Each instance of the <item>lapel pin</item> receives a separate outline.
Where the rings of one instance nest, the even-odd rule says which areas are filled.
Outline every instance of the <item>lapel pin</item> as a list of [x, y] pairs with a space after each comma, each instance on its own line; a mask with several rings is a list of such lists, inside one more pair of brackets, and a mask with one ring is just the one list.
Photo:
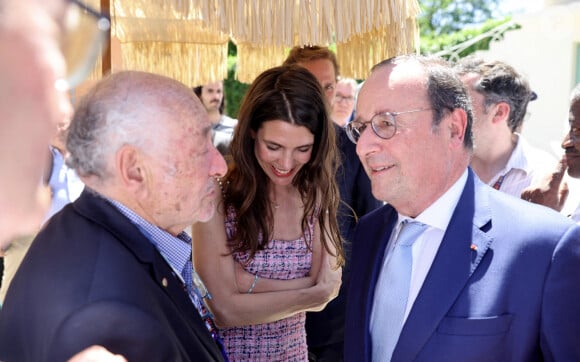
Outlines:
[[471, 244], [470, 249], [474, 251], [477, 251], [477, 246], [475, 244]]

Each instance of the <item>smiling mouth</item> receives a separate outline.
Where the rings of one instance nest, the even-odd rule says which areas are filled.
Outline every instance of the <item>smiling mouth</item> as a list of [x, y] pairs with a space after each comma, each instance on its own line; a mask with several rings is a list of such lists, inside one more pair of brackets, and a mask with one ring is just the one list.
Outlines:
[[287, 176], [290, 174], [293, 169], [286, 170], [280, 169], [274, 166], [272, 166], [272, 168], [274, 172], [277, 176], [283, 176], [281, 177]]
[[369, 167], [370, 169], [373, 174], [382, 172], [390, 169], [394, 167], [394, 166], [390, 165], [392, 166], [387, 166], [373, 167]]

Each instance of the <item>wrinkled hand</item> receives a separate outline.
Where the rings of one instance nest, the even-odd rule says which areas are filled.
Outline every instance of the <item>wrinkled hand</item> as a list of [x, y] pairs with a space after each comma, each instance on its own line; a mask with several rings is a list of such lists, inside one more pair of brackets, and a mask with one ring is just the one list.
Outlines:
[[567, 168], [566, 156], [564, 155], [559, 161], [555, 170], [551, 174], [547, 175], [539, 185], [534, 185], [527, 188], [522, 192], [521, 197], [524, 200], [549, 207], [557, 211], [561, 211], [569, 194], [569, 191], [567, 183], [562, 181]]
[[309, 310], [314, 311], [320, 311], [332, 300], [338, 296], [342, 280], [342, 268], [336, 268], [336, 259], [325, 251], [322, 256], [322, 261], [320, 270], [314, 288], [318, 288], [320, 292], [321, 304], [318, 306]]
[[109, 352], [108, 350], [101, 346], [94, 345], [78, 353], [71, 358], [68, 362], [128, 362], [123, 356]]

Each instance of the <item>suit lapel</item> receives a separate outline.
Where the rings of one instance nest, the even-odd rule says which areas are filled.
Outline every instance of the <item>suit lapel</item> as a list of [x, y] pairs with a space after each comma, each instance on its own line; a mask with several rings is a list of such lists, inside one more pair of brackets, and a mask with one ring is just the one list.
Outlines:
[[166, 294], [185, 318], [189, 321], [188, 324], [199, 338], [197, 339], [214, 355], [216, 360], [223, 360], [217, 345], [212, 338], [186, 292], [180, 279], [175, 276], [172, 269], [150, 241], [140, 232], [138, 228], [134, 225], [113, 206], [101, 197], [86, 188], [81, 195], [73, 204], [76, 210], [82, 215], [100, 225], [112, 234], [122, 244], [135, 255], [158, 285]]
[[489, 193], [491, 189], [475, 178], [473, 173], [470, 169], [465, 187], [450, 221], [436, 256], [404, 326], [393, 356], [393, 360], [414, 360], [424, 345], [433, 334], [440, 323], [454, 303], [456, 299], [488, 249], [492, 240], [486, 233], [491, 225], [491, 212], [489, 206]]

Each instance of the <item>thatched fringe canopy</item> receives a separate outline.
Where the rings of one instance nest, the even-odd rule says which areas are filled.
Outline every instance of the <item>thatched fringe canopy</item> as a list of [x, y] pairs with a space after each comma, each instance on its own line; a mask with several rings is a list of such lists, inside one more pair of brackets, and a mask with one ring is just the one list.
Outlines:
[[238, 45], [237, 77], [240, 81], [250, 83], [262, 70], [281, 64], [290, 48], [296, 45], [328, 45], [335, 42], [342, 75], [362, 79], [366, 77], [370, 68], [379, 61], [398, 54], [415, 52], [418, 46], [418, 30], [415, 19], [420, 10], [417, 0], [162, 0], [111, 0], [113, 33], [121, 42], [123, 68], [145, 70], [170, 76], [192, 86], [203, 84], [227, 77], [227, 43], [230, 38]]

